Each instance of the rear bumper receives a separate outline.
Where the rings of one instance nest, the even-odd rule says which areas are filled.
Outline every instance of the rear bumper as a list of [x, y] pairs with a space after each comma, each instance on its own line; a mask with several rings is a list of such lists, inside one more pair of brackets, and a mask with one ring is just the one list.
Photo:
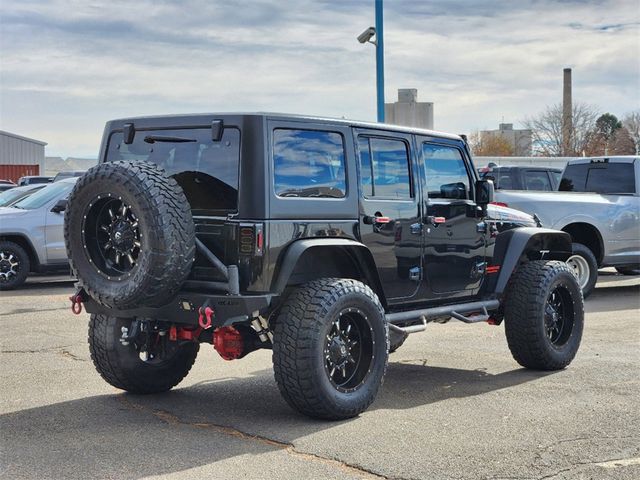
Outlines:
[[118, 309], [110, 308], [100, 304], [85, 294], [84, 306], [86, 311], [93, 314], [102, 314], [117, 317], [131, 318], [136, 317], [165, 321], [193, 326], [199, 326], [200, 309], [208, 307], [213, 308], [212, 327], [228, 326], [234, 323], [246, 321], [257, 312], [264, 312], [270, 305], [275, 295], [234, 295], [199, 293], [182, 291], [169, 303], [160, 307], [145, 307], [130, 309]]

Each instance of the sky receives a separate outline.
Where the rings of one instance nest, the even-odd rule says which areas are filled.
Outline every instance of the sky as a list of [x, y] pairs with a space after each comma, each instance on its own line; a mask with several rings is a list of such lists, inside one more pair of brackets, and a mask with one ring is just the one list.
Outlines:
[[[96, 157], [105, 122], [109, 119], [140, 115], [232, 111], [270, 111], [375, 120], [375, 46], [357, 43], [356, 36], [374, 23], [374, 0], [146, 0], [126, 1], [0, 0], [0, 129], [48, 142], [46, 156]], [[517, 129], [525, 118], [539, 113], [547, 106], [561, 101], [563, 67], [573, 68], [573, 100], [588, 103], [620, 117], [640, 107], [640, 0], [495, 0], [384, 0], [386, 102], [396, 101], [398, 88], [418, 88], [418, 101], [434, 102], [435, 129], [455, 133], [497, 128], [499, 122], [514, 123]]]

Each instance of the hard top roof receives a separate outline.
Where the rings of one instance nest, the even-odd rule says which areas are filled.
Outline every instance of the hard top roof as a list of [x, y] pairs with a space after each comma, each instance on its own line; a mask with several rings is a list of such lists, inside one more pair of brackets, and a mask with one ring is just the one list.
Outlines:
[[197, 113], [130, 117], [111, 120], [108, 124], [120, 124], [130, 122], [135, 123], [137, 121], [147, 124], [162, 120], [162, 124], [168, 125], [167, 120], [175, 119], [179, 119], [182, 125], [187, 120], [191, 119], [196, 123], [203, 124], [208, 123], [212, 120], [220, 118], [245, 116], [258, 117], [263, 117], [272, 120], [279, 120], [284, 121], [288, 120], [318, 123], [327, 123], [364, 128], [379, 129], [432, 136], [457, 140], [462, 140], [461, 136], [444, 132], [399, 125], [353, 120], [347, 119], [296, 114], [292, 114], [271, 112], [215, 112], [211, 113]]

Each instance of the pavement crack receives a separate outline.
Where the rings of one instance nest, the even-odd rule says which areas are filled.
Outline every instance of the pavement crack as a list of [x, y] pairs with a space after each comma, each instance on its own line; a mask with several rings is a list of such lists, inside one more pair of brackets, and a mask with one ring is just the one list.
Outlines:
[[304, 460], [317, 462], [340, 469], [343, 472], [358, 476], [364, 479], [405, 480], [398, 477], [388, 477], [374, 472], [361, 466], [352, 464], [339, 460], [297, 450], [293, 444], [272, 439], [264, 436], [247, 433], [233, 427], [207, 422], [192, 422], [183, 420], [173, 414], [166, 411], [148, 407], [132, 402], [126, 396], [121, 395], [116, 398], [120, 403], [133, 410], [153, 415], [154, 416], [165, 423], [176, 426], [181, 425], [195, 428], [210, 429], [222, 434], [227, 435], [247, 441], [254, 442], [274, 448], [282, 450], [293, 456]]
[[54, 308], [50, 308], [38, 309], [30, 308], [16, 309], [0, 314], [0, 316], [11, 315], [16, 315], [32, 313], [48, 312], [53, 311], [68, 310], [70, 307], [58, 307]]

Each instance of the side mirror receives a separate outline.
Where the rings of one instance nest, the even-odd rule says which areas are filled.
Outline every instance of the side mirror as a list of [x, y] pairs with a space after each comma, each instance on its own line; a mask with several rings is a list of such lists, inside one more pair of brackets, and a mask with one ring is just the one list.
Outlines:
[[490, 203], [494, 201], [494, 186], [493, 181], [485, 179], [483, 180], [477, 180], [475, 184], [475, 198], [477, 206], [485, 207]]
[[51, 208], [51, 212], [58, 213], [60, 213], [66, 210], [68, 204], [68, 200], [66, 199], [61, 199]]

